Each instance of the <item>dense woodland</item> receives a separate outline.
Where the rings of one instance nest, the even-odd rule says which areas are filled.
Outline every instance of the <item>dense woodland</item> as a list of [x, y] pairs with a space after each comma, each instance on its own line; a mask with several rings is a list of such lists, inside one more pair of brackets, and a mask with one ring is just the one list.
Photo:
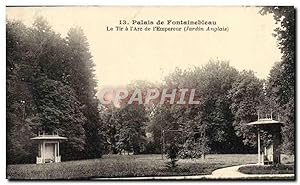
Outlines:
[[199, 151], [203, 153], [256, 153], [256, 136], [252, 128], [247, 127], [246, 123], [257, 120], [257, 112], [270, 114], [272, 111], [273, 117], [279, 116], [285, 124], [282, 129], [283, 143], [281, 147], [283, 153], [294, 153], [295, 99], [295, 20], [294, 8], [289, 7], [268, 7], [261, 10], [262, 15], [272, 13], [275, 20], [281, 25], [273, 32], [278, 41], [278, 46], [282, 54], [282, 60], [276, 63], [271, 70], [268, 79], [258, 79], [252, 71], [239, 71], [230, 65], [230, 61], [211, 60], [205, 65], [183, 70], [178, 68], [173, 73], [169, 74], [161, 84], [154, 84], [143, 81], [137, 81], [128, 85], [128, 89], [166, 88], [171, 89], [194, 88], [201, 104], [188, 106], [152, 104], [148, 105], [129, 105], [121, 102], [119, 108], [112, 105], [101, 105], [96, 96], [96, 87], [101, 85], [101, 78], [97, 83], [94, 72], [94, 65], [87, 40], [82, 29], [78, 27], [71, 28], [65, 38], [54, 31], [44, 18], [40, 17], [36, 19], [32, 26], [28, 27], [21, 22], [8, 20], [6, 26], [7, 59], [6, 63], [7, 125], [7, 163], [34, 163], [36, 154], [36, 144], [30, 141], [41, 129], [50, 132], [56, 130], [60, 135], [68, 137], [67, 141], [62, 144], [61, 151], [64, 160], [98, 158], [107, 153], [130, 153], [134, 154], [149, 153], [160, 153], [162, 149], [162, 142], [161, 138], [163, 130], [180, 130], [182, 134], [169, 133], [165, 139], [178, 142], [182, 151]]
[[32, 27], [27, 27], [20, 22], [12, 21], [7, 22], [7, 121], [7, 153], [9, 163], [25, 163], [34, 160], [34, 155], [36, 150], [35, 145], [29, 138], [36, 135], [40, 129], [48, 132], [57, 131], [61, 135], [68, 136], [68, 142], [65, 142], [61, 152], [65, 160], [87, 158], [101, 157], [104, 140], [98, 108], [98, 101], [96, 97], [96, 82], [94, 74], [94, 64], [88, 47], [88, 43], [82, 29], [78, 27], [70, 29], [65, 39], [53, 31], [47, 21], [40, 17], [36, 19]]

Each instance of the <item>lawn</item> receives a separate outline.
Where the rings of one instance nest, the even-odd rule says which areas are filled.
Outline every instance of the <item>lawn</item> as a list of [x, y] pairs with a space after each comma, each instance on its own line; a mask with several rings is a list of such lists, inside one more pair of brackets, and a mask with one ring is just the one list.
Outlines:
[[45, 164], [7, 165], [7, 177], [10, 179], [85, 179], [99, 177], [119, 177], [154, 176], [165, 176], [188, 175], [202, 175], [209, 174], [216, 169], [229, 166], [251, 163], [256, 163], [256, 155], [248, 155], [238, 154], [234, 155], [230, 154], [219, 155], [208, 155], [205, 160], [199, 159], [186, 159], [178, 161], [179, 167], [175, 170], [168, 169], [165, 164], [167, 160], [165, 159], [161, 159], [161, 155], [105, 155], [100, 159], [84, 160], [63, 162], [59, 163]]
[[253, 166], [245, 166], [238, 169], [241, 173], [250, 174], [294, 174], [294, 165], [286, 165], [280, 164], [282, 165], [272, 166]]

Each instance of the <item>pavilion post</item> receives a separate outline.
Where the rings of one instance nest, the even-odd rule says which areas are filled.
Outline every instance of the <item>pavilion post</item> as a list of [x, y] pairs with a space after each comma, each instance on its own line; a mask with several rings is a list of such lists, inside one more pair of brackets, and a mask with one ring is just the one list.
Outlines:
[[41, 143], [39, 143], [40, 151], [40, 156], [38, 156], [42, 158], [40, 159], [43, 159], [43, 151], [44, 153], [43, 148], [43, 144]]
[[163, 141], [162, 145], [163, 143], [162, 148], [162, 157], [163, 159], [165, 148], [165, 140], [164, 136], [165, 138], [165, 133], [163, 129], [162, 134], [163, 132], [163, 138], [162, 143]]
[[55, 143], [54, 146], [54, 150], [55, 162], [57, 157], [58, 157], [57, 152], [57, 143]]
[[260, 131], [258, 127], [257, 129], [257, 133], [258, 143], [257, 141], [258, 149], [258, 164], [261, 164], [261, 154], [260, 141]]
[[45, 142], [44, 140], [42, 146], [43, 149], [42, 152], [43, 150], [42, 155], [42, 162], [45, 163]]
[[59, 151], [59, 141], [57, 144], [57, 155], [60, 156]]
[[280, 126], [278, 126], [274, 128], [273, 135], [273, 160], [274, 164], [279, 164], [281, 163], [280, 158], [280, 149], [279, 147], [281, 138], [280, 137]]
[[163, 160], [163, 133], [161, 128], [161, 141], [160, 139], [161, 143], [161, 156]]

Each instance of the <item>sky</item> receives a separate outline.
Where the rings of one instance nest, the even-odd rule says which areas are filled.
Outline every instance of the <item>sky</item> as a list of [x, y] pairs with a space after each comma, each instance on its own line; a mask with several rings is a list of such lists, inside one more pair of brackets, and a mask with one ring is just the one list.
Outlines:
[[[95, 72], [98, 83], [98, 89], [109, 87], [123, 86], [135, 80], [146, 80], [152, 82], [161, 82], [164, 76], [175, 70], [175, 67], [186, 69], [195, 66], [201, 66], [206, 64], [210, 60], [224, 60], [229, 61], [230, 65], [240, 70], [253, 70], [258, 77], [262, 79], [267, 77], [271, 68], [275, 62], [280, 61], [281, 54], [277, 46], [276, 38], [272, 36], [273, 31], [276, 26], [271, 14], [263, 16], [257, 12], [261, 9], [257, 7], [190, 7], [186, 6], [184, 7], [7, 7], [6, 14], [8, 19], [14, 19], [23, 21], [28, 26], [32, 25], [33, 20], [38, 16], [42, 16], [46, 18], [54, 30], [59, 33], [64, 37], [70, 28], [76, 26], [82, 27], [90, 45], [90, 51], [93, 56], [93, 60], [96, 65]], [[130, 22], [132, 19], [137, 20], [174, 20], [211, 20], [216, 21], [218, 26], [229, 27], [229, 32], [125, 32], [107, 31], [107, 26], [112, 27], [118, 25], [120, 20], [126, 20]]]

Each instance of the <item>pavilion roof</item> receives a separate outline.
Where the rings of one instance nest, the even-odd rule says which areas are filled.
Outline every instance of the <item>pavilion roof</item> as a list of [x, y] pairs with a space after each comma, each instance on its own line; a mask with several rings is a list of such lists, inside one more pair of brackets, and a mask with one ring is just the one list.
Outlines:
[[277, 121], [278, 120], [268, 119], [259, 119], [259, 120], [252, 122], [251, 122], [246, 125], [276, 125], [280, 124], [278, 125], [283, 125], [283, 122]]
[[31, 138], [31, 140], [65, 140], [68, 138], [56, 135], [41, 135], [36, 137]]

